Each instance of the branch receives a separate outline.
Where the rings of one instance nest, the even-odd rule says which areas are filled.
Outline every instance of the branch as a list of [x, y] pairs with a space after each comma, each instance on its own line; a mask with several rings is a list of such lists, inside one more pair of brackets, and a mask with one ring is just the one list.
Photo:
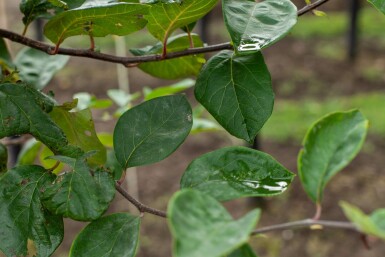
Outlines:
[[329, 1], [330, 0], [320, 0], [318, 1], [317, 1], [304, 7], [297, 12], [297, 15], [300, 16], [301, 16], [306, 13], [313, 10]]
[[139, 211], [142, 214], [147, 212], [148, 213], [165, 218], [167, 217], [167, 214], [164, 212], [150, 207], [143, 204], [134, 198], [127, 192], [117, 183], [115, 185], [116, 190], [126, 199], [134, 205]]
[[332, 221], [320, 220], [306, 219], [304, 220], [303, 220], [291, 222], [280, 224], [269, 226], [268, 226], [254, 230], [251, 234], [251, 235], [255, 235], [264, 233], [268, 232], [285, 230], [290, 229], [308, 228], [310, 229], [315, 226], [320, 226], [321, 228], [325, 227], [329, 228], [333, 228], [351, 230], [356, 232], [360, 232], [353, 224], [349, 222]]
[[[6, 38], [12, 41], [50, 54], [57, 54], [89, 58], [114, 63], [120, 63], [127, 67], [135, 66], [135, 64], [147, 62], [159, 61], [176, 58], [184, 56], [219, 51], [229, 49], [233, 49], [233, 46], [228, 42], [209, 46], [193, 48], [177, 52], [169, 53], [164, 56], [160, 54], [143, 56], [124, 57], [101, 53], [88, 49], [56, 48], [54, 46], [38, 41], [34, 40], [10, 31], [2, 29], [0, 29], [0, 37]], [[324, 4], [330, 0], [318, 0], [318, 1], [304, 7], [297, 12], [298, 16], [300, 16]]]

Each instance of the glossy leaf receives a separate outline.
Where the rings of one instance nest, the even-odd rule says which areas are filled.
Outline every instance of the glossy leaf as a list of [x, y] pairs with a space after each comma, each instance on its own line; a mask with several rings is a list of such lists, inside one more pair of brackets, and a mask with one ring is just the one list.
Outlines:
[[85, 227], [79, 234], [73, 243], [69, 257], [89, 257], [112, 256], [118, 256], [131, 257], [135, 256], [139, 240], [140, 218], [131, 215], [127, 213], [117, 213], [103, 217], [94, 221]]
[[8, 155], [7, 147], [0, 143], [0, 176], [1, 178], [2, 174], [6, 172], [7, 171]]
[[303, 187], [310, 198], [315, 202], [320, 203], [322, 200], [323, 192], [326, 185], [332, 177], [346, 166], [358, 153], [364, 141], [367, 132], [368, 122], [362, 114], [356, 110], [346, 112], [338, 112], [325, 116], [314, 124], [307, 133], [303, 142], [303, 148], [300, 152], [298, 158], [298, 166], [299, 174]]
[[191, 188], [205, 193], [215, 198], [220, 201], [235, 199], [242, 197], [255, 196], [270, 196], [279, 194], [285, 191], [295, 176], [270, 156], [265, 153], [245, 147], [227, 147], [203, 155], [194, 160], [187, 168], [181, 180], [181, 188]]
[[57, 159], [67, 164], [72, 167], [72, 171], [59, 176], [53, 184], [46, 188], [43, 200], [44, 206], [54, 213], [77, 220], [88, 221], [98, 219], [106, 210], [113, 199], [115, 194], [115, 190], [114, 181], [108, 172], [100, 170], [94, 171], [90, 170], [84, 158], [80, 159], [74, 159], [67, 157]]
[[238, 56], [230, 51], [222, 51], [209, 60], [198, 76], [195, 88], [195, 97], [230, 134], [250, 142], [252, 142], [261, 128], [270, 116], [272, 112], [274, 101], [274, 95], [271, 85], [271, 77], [260, 52], [245, 56]]
[[341, 202], [340, 205], [342, 208], [346, 217], [363, 233], [366, 234], [381, 238], [381, 239], [385, 240], [385, 209], [379, 209], [375, 211], [369, 216], [364, 213], [358, 208], [352, 205], [345, 202]]
[[44, 29], [45, 36], [53, 42], [58, 45], [69, 37], [79, 35], [91, 35], [94, 37], [103, 37], [109, 35], [117, 35], [121, 36], [126, 35], [141, 29], [146, 25], [147, 21], [142, 18], [142, 15], [147, 14], [149, 6], [147, 5], [131, 3], [108, 3], [108, 1], [94, 1], [92, 2], [87, 2], [79, 8], [67, 11], [53, 17], [46, 25]]
[[385, 14], [385, 1], [383, 0], [369, 0], [367, 1], [373, 5], [373, 6], [384, 14]]
[[106, 150], [102, 143], [99, 140], [96, 133], [92, 116], [90, 109], [86, 109], [76, 112], [68, 112], [65, 108], [61, 107], [54, 107], [52, 111], [49, 114], [52, 119], [64, 132], [70, 144], [77, 146], [85, 152], [94, 151], [98, 151], [88, 159], [88, 163], [95, 165], [103, 165], [106, 160]]
[[[143, 71], [155, 77], [166, 79], [175, 79], [184, 78], [190, 76], [196, 76], [199, 72], [202, 66], [205, 61], [203, 53], [199, 55], [191, 55], [183, 57], [161, 61], [140, 63], [138, 67]], [[173, 37], [170, 37], [167, 42], [167, 49], [168, 53], [176, 52], [184, 50], [190, 48], [190, 41], [189, 36], [185, 34], [181, 34]], [[145, 55], [158, 54], [162, 53], [163, 47], [162, 43], [159, 43], [154, 46], [147, 47], [139, 49], [131, 49], [130, 51], [136, 56], [141, 56]], [[197, 34], [191, 35], [194, 47], [202, 47], [203, 43]]]
[[251, 245], [246, 244], [236, 250], [227, 257], [257, 257], [257, 256], [254, 252], [250, 246]]
[[296, 23], [297, 19], [297, 7], [289, 0], [282, 0], [278, 1], [274, 0], [265, 0], [261, 2], [238, 0], [223, 0], [223, 14], [225, 22], [237, 52], [244, 53], [256, 52], [274, 43], [286, 35]]
[[7, 172], [0, 180], [0, 249], [8, 256], [27, 256], [27, 243], [28, 239], [32, 240], [37, 252], [38, 257], [49, 257], [60, 244], [63, 238], [64, 232], [63, 221], [61, 217], [52, 214], [43, 208], [41, 201], [41, 194], [54, 180], [55, 176], [47, 172], [44, 168], [37, 166], [19, 166]]
[[145, 102], [129, 110], [120, 117], [114, 131], [114, 148], [117, 159], [124, 168], [143, 165], [157, 162], [164, 159], [176, 150], [182, 143], [188, 135], [192, 126], [192, 110], [185, 96], [181, 95], [175, 95], [156, 98]]
[[167, 214], [170, 228], [174, 241], [173, 256], [178, 257], [200, 257], [204, 256], [217, 257], [221, 257], [232, 252], [246, 243], [252, 230], [255, 226], [260, 215], [259, 209], [252, 211], [239, 220], [234, 221], [225, 208], [213, 198], [203, 193], [191, 189], [181, 191], [175, 194], [170, 201]]
[[41, 90], [49, 83], [53, 76], [65, 66], [69, 59], [69, 56], [59, 55], [49, 55], [41, 51], [31, 48], [25, 48], [19, 52], [15, 59], [15, 64], [17, 68], [20, 72], [19, 74], [22, 80], [27, 83], [34, 86], [37, 89]]
[[31, 87], [23, 84], [3, 83], [5, 84], [0, 84], [0, 112], [2, 119], [0, 127], [0, 138], [9, 136], [25, 134], [29, 133], [49, 147], [55, 154], [60, 154], [72, 156], [77, 156], [81, 154], [81, 150], [74, 146], [69, 145], [66, 137], [62, 130], [52, 121], [47, 113], [52, 111], [54, 103], [52, 99]]
[[195, 80], [189, 79], [185, 79], [169, 86], [162, 87], [158, 87], [152, 90], [147, 88], [147, 92], [143, 95], [145, 95], [144, 100], [146, 101], [155, 98], [172, 94], [179, 93], [188, 89], [195, 85]]
[[212, 9], [216, 4], [218, 0], [184, 0], [182, 1], [168, 1], [172, 3], [161, 3], [153, 4], [149, 12], [145, 17], [148, 21], [147, 27], [150, 33], [155, 37], [164, 43], [167, 42], [167, 38], [177, 29], [183, 27], [192, 23], [200, 19]]

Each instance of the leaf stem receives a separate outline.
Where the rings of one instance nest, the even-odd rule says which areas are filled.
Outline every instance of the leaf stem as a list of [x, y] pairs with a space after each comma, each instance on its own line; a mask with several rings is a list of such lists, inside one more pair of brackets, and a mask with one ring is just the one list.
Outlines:
[[333, 228], [351, 230], [356, 232], [360, 232], [358, 230], [352, 223], [348, 222], [335, 221], [319, 220], [309, 219], [306, 219], [302, 220], [291, 222], [268, 226], [254, 230], [251, 234], [252, 235], [262, 234], [262, 233], [292, 229], [308, 228], [311, 229], [320, 226], [323, 228]]
[[127, 192], [117, 183], [115, 185], [116, 190], [126, 199], [136, 207], [142, 215], [144, 213], [148, 213], [161, 217], [166, 218], [167, 216], [166, 212], [152, 208], [143, 204], [133, 197]]
[[314, 221], [315, 219], [315, 221], [320, 219], [322, 212], [322, 207], [320, 203], [317, 203], [316, 206], [316, 212], [313, 218]]

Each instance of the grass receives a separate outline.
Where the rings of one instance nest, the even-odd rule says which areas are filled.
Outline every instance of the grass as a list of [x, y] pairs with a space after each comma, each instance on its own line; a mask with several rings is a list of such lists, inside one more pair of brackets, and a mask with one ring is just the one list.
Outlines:
[[[320, 38], [331, 38], [345, 35], [348, 32], [349, 18], [346, 12], [328, 12], [326, 17], [320, 17], [309, 15], [303, 16], [297, 20], [298, 22], [289, 35], [293, 37], [301, 39]], [[360, 36], [366, 38], [377, 38], [385, 41], [385, 35], [384, 31], [385, 23], [385, 19], [382, 13], [371, 7], [364, 8], [360, 11], [359, 22], [359, 27], [366, 29], [360, 31]]]
[[301, 141], [309, 127], [316, 121], [328, 113], [338, 111], [345, 111], [353, 109], [359, 109], [366, 117], [369, 121], [369, 133], [373, 135], [377, 135], [385, 137], [385, 92], [378, 92], [372, 93], [361, 94], [341, 98], [337, 98], [321, 102], [314, 101], [309, 99], [302, 101], [280, 100], [276, 101], [275, 107], [271, 117], [262, 130], [262, 136], [276, 141], [283, 142], [289, 140]]

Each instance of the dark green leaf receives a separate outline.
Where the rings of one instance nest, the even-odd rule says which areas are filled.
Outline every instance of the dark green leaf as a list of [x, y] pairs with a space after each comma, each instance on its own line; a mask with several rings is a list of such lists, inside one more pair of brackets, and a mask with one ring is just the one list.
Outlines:
[[17, 68], [20, 72], [19, 74], [22, 80], [40, 90], [44, 88], [50, 81], [57, 71], [61, 70], [65, 66], [69, 59], [69, 56], [59, 55], [49, 55], [41, 51], [31, 48], [25, 48], [19, 52], [15, 59], [15, 64]]
[[149, 5], [130, 3], [109, 3], [106, 1], [97, 2], [87, 2], [82, 7], [64, 12], [52, 18], [46, 25], [44, 31], [45, 36], [53, 42], [58, 45], [69, 37], [79, 35], [91, 35], [94, 37], [103, 37], [109, 35], [126, 35], [141, 29], [146, 25], [147, 21], [141, 17], [148, 12]]
[[345, 202], [341, 202], [340, 204], [347, 218], [352, 222], [353, 222], [358, 229], [365, 234], [371, 235], [385, 240], [385, 209], [379, 209], [375, 211], [369, 216], [364, 213], [358, 208], [352, 205]]
[[320, 203], [322, 200], [324, 188], [330, 179], [350, 162], [358, 153], [364, 141], [367, 132], [368, 122], [362, 114], [356, 110], [346, 112], [338, 112], [325, 116], [314, 124], [307, 133], [303, 142], [303, 148], [300, 152], [298, 158], [298, 168], [299, 174], [303, 187], [310, 198], [315, 202]]
[[179, 28], [183, 27], [192, 23], [203, 17], [206, 14], [215, 6], [218, 0], [185, 0], [181, 1], [168, 1], [172, 3], [161, 3], [153, 4], [150, 10], [148, 15], [144, 15], [148, 22], [147, 28], [151, 34], [162, 42], [165, 43], [172, 32]]
[[75, 220], [88, 221], [97, 219], [104, 213], [113, 199], [115, 194], [115, 190], [114, 181], [108, 172], [102, 171], [91, 171], [84, 159], [73, 159], [66, 157], [59, 160], [73, 167], [72, 171], [58, 177], [55, 182], [47, 188], [43, 195], [44, 199], [43, 200], [44, 206], [53, 212]]
[[66, 10], [67, 9], [69, 8], [67, 3], [63, 1], [59, 0], [48, 0], [48, 2], [49, 2], [53, 5], [61, 8]]
[[116, 213], [111, 215], [103, 217], [87, 225], [80, 233], [75, 240], [71, 248], [70, 257], [89, 257], [114, 256], [135, 257], [136, 252], [139, 241], [140, 218], [131, 215], [127, 213]]
[[373, 5], [373, 6], [384, 14], [385, 14], [385, 1], [383, 0], [369, 0], [367, 1]]
[[28, 27], [29, 24], [34, 20], [38, 18], [46, 18], [50, 17], [49, 10], [53, 9], [55, 6], [50, 3], [50, 1], [46, 0], [22, 0], [20, 3], [20, 10], [24, 15], [23, 19], [22, 19], [25, 26]]
[[180, 28], [183, 30], [183, 31], [187, 33], [191, 33], [196, 25], [197, 22], [192, 22], [194, 23], [191, 23]]
[[238, 56], [230, 51], [222, 51], [209, 60], [203, 68], [197, 79], [195, 90], [195, 94], [196, 98], [230, 134], [247, 141], [252, 142], [261, 128], [270, 116], [272, 112], [274, 101], [274, 94], [271, 87], [271, 78], [261, 53], [256, 53], [245, 56]]
[[182, 143], [188, 135], [192, 126], [192, 110], [185, 96], [181, 95], [175, 95], [156, 98], [145, 102], [129, 110], [120, 117], [114, 131], [114, 148], [117, 159], [124, 168], [143, 165], [157, 162], [164, 159], [176, 150]]
[[3, 61], [5, 64], [10, 65], [12, 63], [12, 59], [6, 43], [2, 37], [0, 37], [0, 67]]
[[258, 51], [274, 43], [286, 35], [296, 23], [297, 19], [297, 7], [289, 0], [283, 0], [279, 1], [273, 0], [266, 0], [261, 2], [238, 0], [223, 0], [223, 12], [224, 20], [233, 42], [236, 50], [240, 53], [244, 52], [246, 53]]
[[8, 155], [7, 147], [0, 143], [0, 176], [1, 178], [2, 174], [6, 172], [7, 171]]
[[107, 151], [107, 160], [105, 165], [104, 165], [106, 169], [108, 169], [112, 173], [115, 180], [119, 180], [122, 176], [124, 170], [118, 161], [115, 154], [114, 150], [111, 149]]
[[185, 79], [169, 86], [162, 87], [158, 87], [153, 90], [148, 90], [145, 94], [144, 100], [146, 101], [155, 98], [172, 94], [178, 93], [190, 88], [195, 85], [195, 80], [189, 79]]
[[176, 193], [170, 201], [167, 213], [170, 229], [174, 239], [174, 247], [173, 252], [175, 257], [200, 257], [204, 256], [219, 257], [229, 254], [246, 243], [252, 230], [255, 226], [260, 215], [260, 211], [256, 209], [235, 222], [225, 208], [213, 198], [203, 193], [193, 190], [185, 190]]
[[29, 133], [49, 147], [55, 154], [60, 154], [72, 156], [78, 156], [81, 154], [81, 150], [74, 146], [68, 145], [68, 142], [62, 130], [52, 121], [47, 113], [52, 111], [54, 103], [52, 99], [31, 87], [23, 84], [3, 83], [5, 84], [0, 84], [0, 112], [2, 119], [0, 127], [0, 138], [9, 136], [25, 134]]
[[0, 249], [8, 256], [27, 256], [27, 242], [30, 238], [36, 248], [38, 257], [49, 257], [61, 243], [64, 234], [63, 221], [61, 217], [52, 214], [43, 208], [40, 198], [42, 193], [46, 190], [46, 187], [52, 183], [55, 178], [55, 176], [47, 172], [44, 168], [37, 166], [20, 166], [8, 171], [1, 179], [0, 184]]
[[257, 256], [252, 249], [247, 243], [240, 248], [238, 249], [228, 256], [229, 257], [257, 257]]
[[187, 168], [181, 180], [181, 188], [190, 188], [198, 190], [215, 198], [220, 201], [230, 200], [242, 197], [255, 196], [268, 196], [280, 194], [285, 191], [295, 175], [286, 169], [268, 154], [245, 147], [227, 147], [203, 155], [194, 160]]
[[85, 152], [93, 151], [94, 150], [98, 152], [94, 155], [88, 159], [89, 163], [95, 165], [103, 165], [106, 160], [106, 150], [102, 143], [99, 140], [96, 133], [92, 116], [90, 109], [85, 109], [78, 112], [68, 112], [65, 108], [59, 107], [54, 107], [52, 111], [49, 114], [52, 119], [64, 132], [70, 144], [76, 146], [80, 148]]
[[[201, 67], [205, 61], [203, 53], [199, 55], [191, 55], [183, 57], [161, 61], [140, 63], [138, 67], [145, 72], [153, 76], [165, 79], [175, 79], [184, 78], [190, 76], [196, 76], [201, 68]], [[190, 48], [190, 41], [189, 36], [185, 34], [181, 34], [173, 37], [170, 37], [167, 42], [167, 49], [168, 53], [181, 51]], [[131, 49], [130, 52], [137, 56], [156, 54], [162, 53], [163, 47], [162, 43], [158, 42], [155, 46], [138, 49]], [[191, 35], [194, 47], [202, 47], [203, 43], [200, 39], [198, 35], [194, 34]]]

